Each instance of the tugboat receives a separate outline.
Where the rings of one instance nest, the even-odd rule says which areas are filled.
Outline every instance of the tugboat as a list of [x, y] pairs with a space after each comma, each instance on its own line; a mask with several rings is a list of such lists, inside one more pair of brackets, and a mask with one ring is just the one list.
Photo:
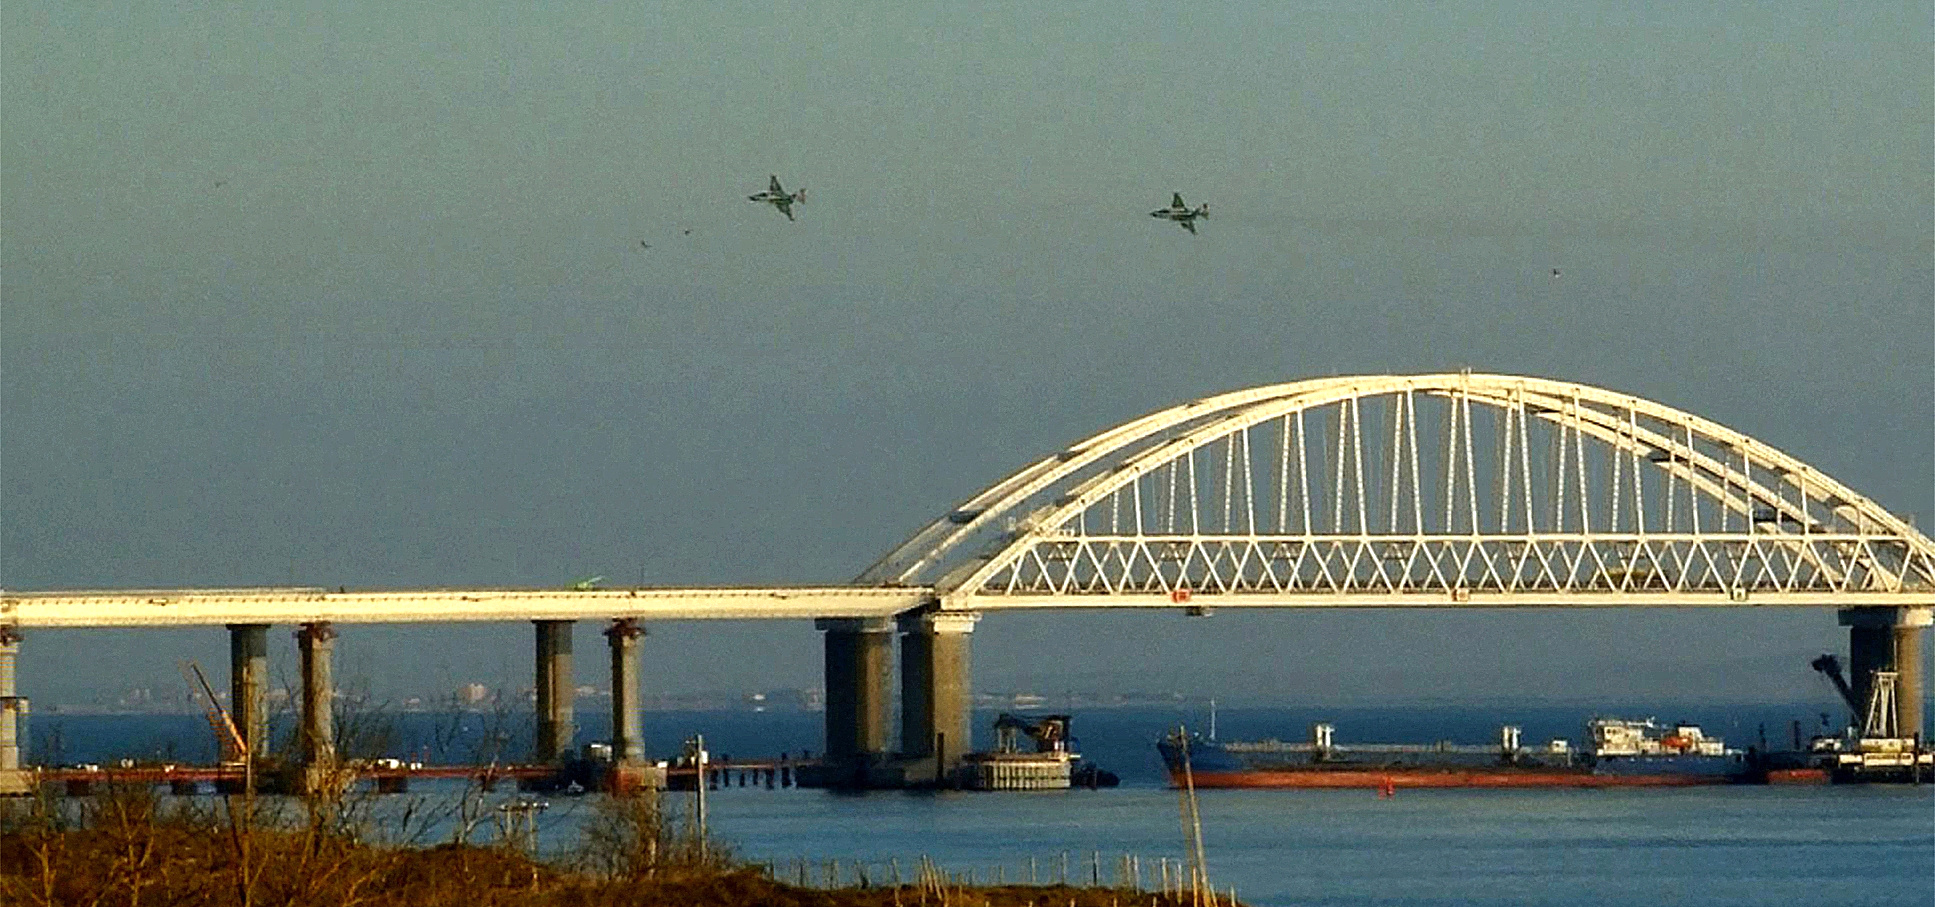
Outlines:
[[[1095, 788], [1118, 786], [1119, 777], [1082, 761], [1069, 732], [1071, 717], [1067, 715], [1046, 715], [1032, 722], [1003, 712], [995, 721], [996, 745], [994, 750], [967, 754], [960, 769], [960, 785], [969, 790], [1058, 790], [1074, 787]], [[1022, 740], [1025, 736], [1034, 742], [1032, 751], [1024, 750]]]

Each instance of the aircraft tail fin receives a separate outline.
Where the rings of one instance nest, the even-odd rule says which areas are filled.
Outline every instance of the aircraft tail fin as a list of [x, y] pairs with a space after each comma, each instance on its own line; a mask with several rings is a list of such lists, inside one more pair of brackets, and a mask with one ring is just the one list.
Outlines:
[[793, 200], [798, 203], [804, 203], [806, 200], [806, 190], [803, 187], [792, 194]]

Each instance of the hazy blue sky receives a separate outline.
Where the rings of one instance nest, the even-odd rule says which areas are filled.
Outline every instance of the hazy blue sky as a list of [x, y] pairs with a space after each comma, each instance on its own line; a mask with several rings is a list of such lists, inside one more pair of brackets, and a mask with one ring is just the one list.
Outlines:
[[[1935, 524], [1935, 27], [1935, 4], [1912, 3], [746, 4], [144, 4], [9, 1], [0, 12], [0, 579], [7, 588], [278, 584], [389, 586], [563, 583], [592, 573], [658, 584], [843, 582], [937, 512], [1044, 452], [1133, 416], [1213, 392], [1322, 374], [1474, 368], [1583, 381], [1654, 398], [1725, 423], [1800, 456], [1925, 526]], [[1270, 690], [1289, 698], [1589, 691], [1826, 697], [1804, 657], [1846, 643], [1831, 614], [1368, 614], [989, 618], [976, 636], [982, 686], [1178, 688], [1205, 696]], [[808, 623], [655, 627], [646, 684], [675, 690], [816, 684], [820, 646]], [[530, 681], [528, 626], [350, 629], [338, 651], [381, 690]], [[223, 632], [38, 632], [24, 646], [22, 692], [51, 701], [125, 685], [175, 685], [177, 658], [223, 663]], [[772, 173], [810, 192], [795, 224], [743, 199]], [[1196, 238], [1145, 216], [1174, 190], [1215, 210]], [[581, 678], [604, 670], [590, 624], [580, 626]]]

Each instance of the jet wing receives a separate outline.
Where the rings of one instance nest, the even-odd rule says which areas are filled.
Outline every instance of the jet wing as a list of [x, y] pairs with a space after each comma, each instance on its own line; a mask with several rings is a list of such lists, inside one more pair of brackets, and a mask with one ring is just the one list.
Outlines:
[[1196, 234], [1197, 230], [1192, 221], [1188, 220], [1177, 220], [1176, 223], [1192, 234]]
[[1172, 207], [1178, 209], [1184, 209], [1187, 207], [1184, 202], [1182, 197], [1179, 192], [1173, 194], [1172, 201]]
[[770, 176], [770, 183], [769, 187], [770, 191], [776, 194], [784, 195], [785, 194], [776, 175]]

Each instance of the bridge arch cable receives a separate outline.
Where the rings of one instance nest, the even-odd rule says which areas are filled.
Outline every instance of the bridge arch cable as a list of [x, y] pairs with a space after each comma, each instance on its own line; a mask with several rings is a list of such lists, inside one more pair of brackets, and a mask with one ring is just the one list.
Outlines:
[[1746, 435], [1665, 405], [1593, 387], [1529, 377], [1461, 374], [1324, 378], [1246, 390], [1163, 410], [1084, 440], [997, 483], [922, 530], [862, 576], [864, 583], [932, 585], [948, 606], [1006, 607], [1175, 603], [1294, 604], [1888, 604], [1935, 595], [1935, 545], [1911, 526], [1823, 473]]

